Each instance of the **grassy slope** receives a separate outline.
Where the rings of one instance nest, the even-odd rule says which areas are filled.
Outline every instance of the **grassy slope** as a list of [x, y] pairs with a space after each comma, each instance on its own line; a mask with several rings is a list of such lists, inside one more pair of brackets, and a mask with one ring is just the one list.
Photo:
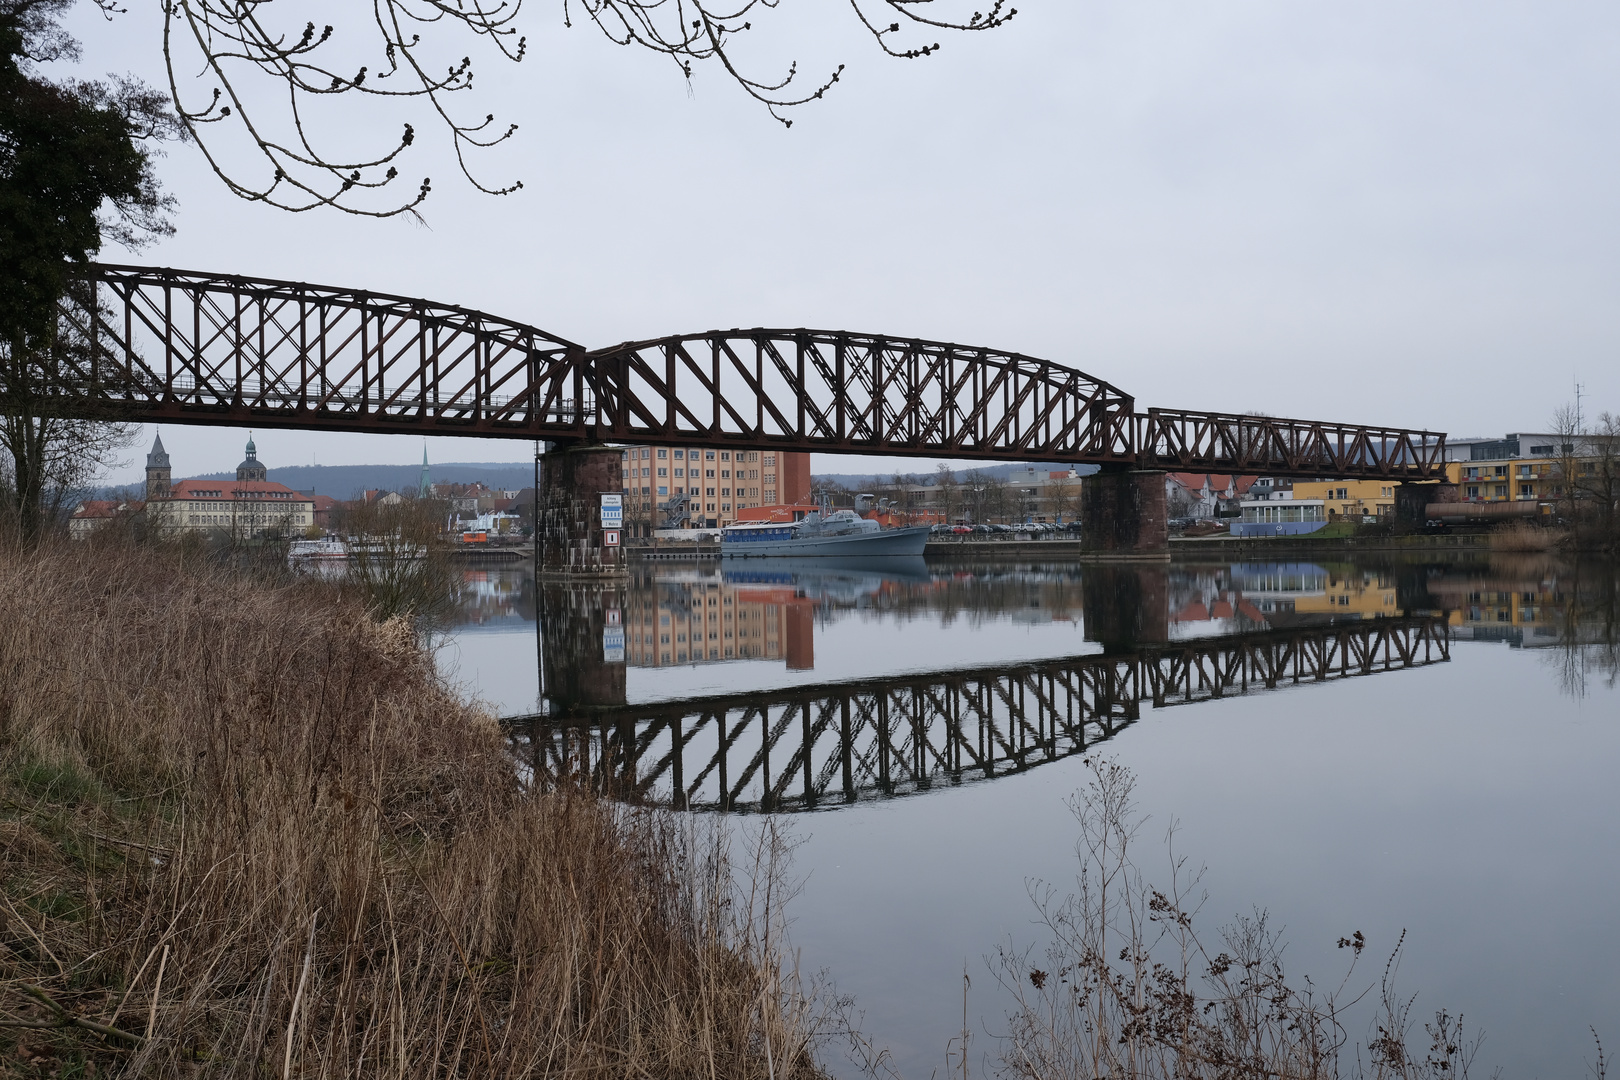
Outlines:
[[403, 622], [378, 625], [316, 584], [257, 584], [176, 555], [86, 545], [29, 556], [0, 550], [0, 1022], [0, 1075], [717, 1076], [811, 1075], [805, 1006], [780, 963], [758, 900], [734, 885], [723, 846], [703, 846], [657, 815], [630, 813], [581, 796], [533, 794], [520, 786], [505, 739], [490, 718], [449, 695]]

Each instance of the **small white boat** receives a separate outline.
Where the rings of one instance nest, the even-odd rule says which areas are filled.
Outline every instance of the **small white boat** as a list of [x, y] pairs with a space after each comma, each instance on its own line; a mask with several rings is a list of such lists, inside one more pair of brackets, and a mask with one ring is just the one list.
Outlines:
[[303, 539], [292, 541], [289, 550], [289, 559], [296, 561], [312, 561], [345, 560], [350, 557], [349, 547], [342, 540], [333, 538], [325, 538], [317, 540]]

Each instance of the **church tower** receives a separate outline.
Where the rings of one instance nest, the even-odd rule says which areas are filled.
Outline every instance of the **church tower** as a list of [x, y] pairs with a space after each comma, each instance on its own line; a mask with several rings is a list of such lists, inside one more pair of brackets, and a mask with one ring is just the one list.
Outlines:
[[264, 465], [257, 460], [255, 444], [250, 433], [250, 438], [246, 445], [246, 458], [237, 466], [236, 476], [237, 481], [265, 481], [267, 477], [267, 471]]
[[169, 456], [164, 449], [159, 433], [146, 460], [146, 476], [145, 499], [150, 500], [166, 498], [171, 491], [172, 474]]
[[424, 449], [422, 465], [417, 493], [419, 498], [428, 498], [432, 493], [431, 482], [426, 445], [424, 441]]

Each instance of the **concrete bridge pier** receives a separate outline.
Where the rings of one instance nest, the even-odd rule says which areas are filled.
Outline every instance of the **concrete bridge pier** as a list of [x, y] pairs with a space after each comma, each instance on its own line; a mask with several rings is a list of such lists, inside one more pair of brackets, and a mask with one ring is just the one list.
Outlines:
[[1088, 554], [1123, 557], [1166, 557], [1168, 553], [1168, 535], [1165, 475], [1163, 471], [1133, 469], [1125, 467], [1106, 467], [1081, 481], [1081, 539], [1083, 548]]
[[621, 450], [594, 445], [553, 443], [541, 459], [540, 537], [537, 572], [541, 575], [564, 575], [574, 577], [616, 577], [627, 573], [623, 545], [607, 546], [601, 519], [601, 495], [620, 495], [623, 491]]

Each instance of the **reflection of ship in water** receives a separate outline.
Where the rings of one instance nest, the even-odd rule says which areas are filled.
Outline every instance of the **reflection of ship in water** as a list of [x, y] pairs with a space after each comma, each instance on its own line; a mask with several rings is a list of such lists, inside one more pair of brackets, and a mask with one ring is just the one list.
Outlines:
[[1167, 707], [1301, 684], [1317, 684], [1448, 661], [1449, 638], [1443, 617], [1376, 620], [1211, 638], [983, 669], [928, 673], [646, 704], [577, 709], [506, 720], [515, 751], [541, 784], [577, 777], [616, 797], [694, 809], [793, 810], [914, 793], [1012, 774], [1083, 752], [1139, 719], [1142, 704]]

